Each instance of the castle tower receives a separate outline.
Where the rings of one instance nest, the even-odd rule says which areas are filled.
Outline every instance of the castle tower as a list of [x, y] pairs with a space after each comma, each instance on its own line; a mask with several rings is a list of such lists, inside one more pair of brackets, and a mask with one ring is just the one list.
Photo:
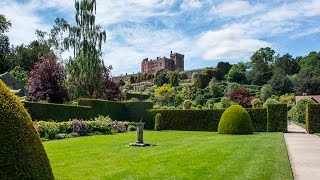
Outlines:
[[170, 54], [170, 59], [173, 60], [174, 66], [174, 68], [172, 69], [177, 70], [184, 70], [184, 55], [182, 54], [176, 53], [172, 53], [172, 50]]

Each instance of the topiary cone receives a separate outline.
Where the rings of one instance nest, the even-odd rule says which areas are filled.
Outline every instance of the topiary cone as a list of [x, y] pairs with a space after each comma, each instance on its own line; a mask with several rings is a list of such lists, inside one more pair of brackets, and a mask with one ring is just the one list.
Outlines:
[[218, 127], [218, 133], [221, 134], [252, 134], [253, 132], [253, 127], [250, 116], [246, 110], [242, 107], [238, 105], [233, 105], [231, 106], [225, 110], [221, 117]]
[[0, 179], [45, 179], [47, 180], [54, 179], [51, 167], [46, 153], [39, 136], [34, 126], [30, 116], [16, 95], [14, 95], [4, 83], [0, 80], [0, 156]]

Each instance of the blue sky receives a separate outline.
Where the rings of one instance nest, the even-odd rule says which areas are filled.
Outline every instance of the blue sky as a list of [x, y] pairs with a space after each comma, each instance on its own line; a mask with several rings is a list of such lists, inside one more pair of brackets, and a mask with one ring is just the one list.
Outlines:
[[[103, 47], [105, 65], [114, 65], [113, 74], [139, 72], [141, 60], [146, 57], [154, 59], [158, 56], [169, 56], [170, 51], [185, 54], [185, 69], [192, 69], [215, 65], [220, 61], [228, 61], [234, 63], [241, 61], [248, 61], [253, 52], [262, 47], [270, 46], [279, 54], [289, 53], [295, 56], [305, 55], [312, 51], [320, 51], [320, 0], [186, 0], [97, 0], [97, 22], [102, 25], [107, 32], [107, 42]], [[36, 38], [34, 33], [36, 29], [47, 31], [53, 26], [55, 17], [62, 17], [74, 23], [74, 0], [1, 0], [0, 5], [0, 14], [4, 14], [13, 23], [8, 35], [12, 43], [16, 45], [23, 43], [28, 43]], [[71, 54], [66, 52], [62, 56], [67, 57]]]

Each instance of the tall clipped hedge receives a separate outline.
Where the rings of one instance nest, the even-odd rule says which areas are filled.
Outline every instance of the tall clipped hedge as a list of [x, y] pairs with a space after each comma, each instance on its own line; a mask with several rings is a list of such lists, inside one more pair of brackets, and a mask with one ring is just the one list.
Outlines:
[[44, 148], [41, 142], [38, 133], [34, 127], [30, 116], [20, 101], [0, 79], [0, 142], [1, 146], [0, 151], [0, 179], [54, 179], [49, 161]]
[[33, 120], [46, 120], [63, 121], [67, 121], [71, 119], [89, 119], [94, 117], [97, 116], [93, 110], [93, 108], [86, 106], [75, 106], [59, 104], [44, 103], [30, 102], [24, 102], [24, 105], [30, 114]]
[[198, 131], [217, 131], [219, 120], [221, 116], [225, 109], [205, 110], [159, 110], [154, 109], [148, 111], [149, 115], [145, 122], [148, 126], [148, 128], [150, 123], [152, 128], [153, 126], [154, 128], [154, 118], [157, 113], [161, 113], [161, 129], [164, 130], [175, 130]]
[[144, 118], [143, 117], [145, 113], [146, 109], [152, 109], [153, 107], [153, 103], [149, 102], [124, 102], [125, 106], [125, 110], [128, 114], [128, 116], [127, 120], [128, 120], [132, 121], [137, 122]]
[[97, 115], [109, 116], [115, 120], [124, 120], [137, 122], [142, 119], [147, 109], [151, 109], [154, 105], [150, 102], [117, 102], [104, 100], [92, 99], [80, 99], [78, 103], [80, 106], [65, 105], [57, 104], [44, 103], [30, 102], [24, 102], [24, 105], [28, 110], [33, 120], [43, 120], [66, 121], [72, 119], [89, 119], [99, 116]]
[[138, 94], [130, 93], [126, 93], [126, 99], [129, 100], [133, 98], [135, 98], [139, 100], [146, 100], [150, 98], [150, 95], [146, 94]]
[[265, 108], [248, 108], [246, 109], [249, 114], [251, 118], [252, 124], [255, 132], [267, 132], [267, 109]]
[[267, 126], [268, 128], [268, 132], [287, 132], [287, 104], [268, 104], [267, 110], [268, 118]]
[[[152, 109], [145, 112], [144, 116], [144, 120], [146, 129], [153, 129], [155, 124], [155, 116], [157, 113], [161, 113], [161, 125], [162, 129], [173, 130], [183, 130], [206, 131], [217, 131], [220, 118], [225, 109], [201, 110], [176, 110]], [[250, 116], [254, 130], [254, 132], [267, 132], [267, 108], [248, 108], [246, 109]]]
[[96, 99], [79, 99], [78, 104], [78, 105], [83, 106], [89, 106], [93, 108], [94, 113], [99, 115], [106, 116], [110, 116], [112, 119], [117, 120], [124, 120], [128, 118], [128, 116], [125, 110], [125, 104], [120, 102], [111, 101]]
[[140, 121], [143, 116], [145, 113], [146, 109], [152, 109], [153, 105], [153, 103], [149, 102], [118, 102], [105, 100], [93, 99], [80, 99], [78, 102], [79, 105], [91, 106], [94, 110], [96, 115], [97, 114], [106, 116], [110, 116], [112, 119], [117, 120], [128, 120], [136, 122]]
[[306, 113], [306, 128], [307, 132], [311, 134], [316, 133], [320, 133], [320, 104], [310, 104], [305, 108], [307, 108]]

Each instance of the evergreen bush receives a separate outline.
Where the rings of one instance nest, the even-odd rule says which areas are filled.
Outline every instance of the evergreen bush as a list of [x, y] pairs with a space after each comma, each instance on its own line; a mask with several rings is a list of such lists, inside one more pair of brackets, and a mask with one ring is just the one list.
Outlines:
[[218, 127], [218, 133], [221, 134], [252, 134], [253, 132], [253, 127], [249, 113], [242, 107], [238, 105], [233, 105], [226, 109], [226, 111], [222, 114]]
[[0, 153], [0, 179], [54, 179], [49, 161], [44, 148], [40, 140], [39, 135], [34, 127], [30, 116], [20, 101], [0, 79], [0, 142], [1, 146]]
[[310, 104], [315, 104], [315, 102], [313, 100], [309, 99], [301, 99], [296, 105], [291, 108], [289, 112], [289, 116], [291, 119], [292, 120], [301, 123], [305, 123], [306, 121], [306, 106]]
[[154, 129], [158, 131], [161, 131], [161, 114], [159, 113], [157, 113], [155, 117], [155, 128]]

